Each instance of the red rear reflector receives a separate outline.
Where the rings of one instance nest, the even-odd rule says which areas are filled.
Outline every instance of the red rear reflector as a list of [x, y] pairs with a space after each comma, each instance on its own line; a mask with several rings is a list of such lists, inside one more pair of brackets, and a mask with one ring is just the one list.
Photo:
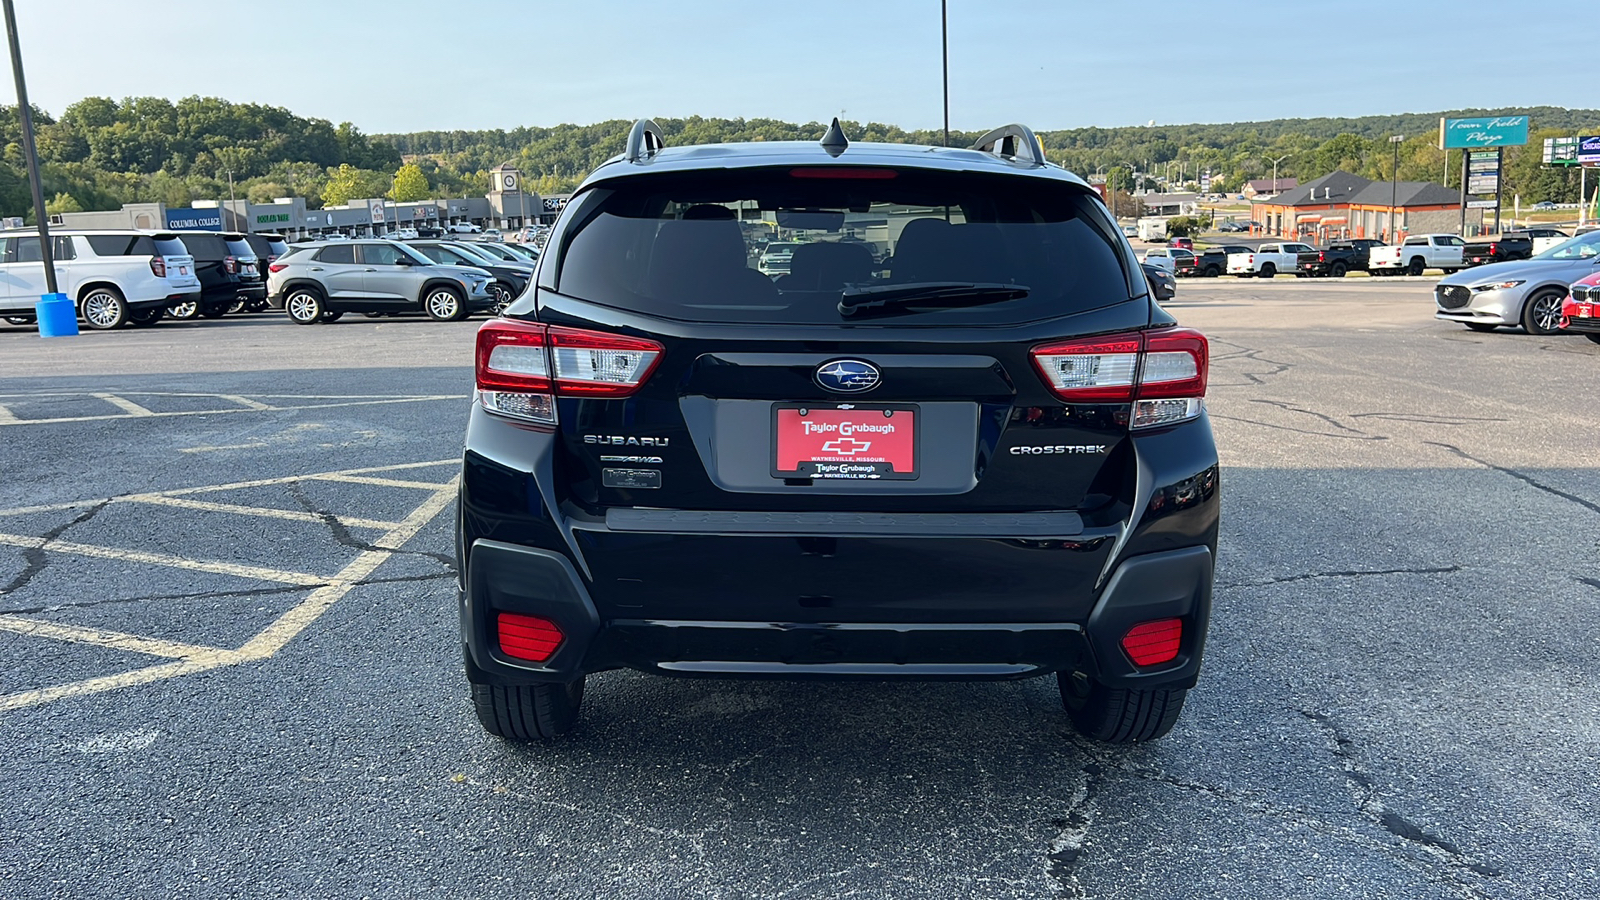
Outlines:
[[1121, 641], [1123, 649], [1134, 664], [1143, 667], [1169, 662], [1176, 658], [1180, 651], [1182, 635], [1182, 619], [1170, 618], [1143, 623], [1131, 628]]
[[502, 612], [498, 616], [498, 638], [501, 650], [509, 657], [535, 662], [545, 662], [554, 654], [565, 638], [556, 624], [544, 618]]
[[898, 173], [893, 169], [846, 167], [814, 167], [812, 168], [796, 168], [791, 170], [790, 175], [795, 178], [861, 180], [884, 180], [897, 178]]

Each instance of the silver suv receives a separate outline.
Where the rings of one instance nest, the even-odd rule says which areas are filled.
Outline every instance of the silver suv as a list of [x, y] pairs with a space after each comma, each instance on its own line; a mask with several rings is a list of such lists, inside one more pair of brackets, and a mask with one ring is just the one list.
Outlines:
[[268, 305], [286, 311], [291, 320], [301, 325], [336, 320], [346, 312], [363, 312], [373, 314], [422, 312], [439, 321], [454, 321], [493, 307], [495, 300], [487, 289], [492, 279], [488, 272], [474, 267], [438, 264], [401, 243], [384, 240], [362, 240], [296, 246], [268, 266]]

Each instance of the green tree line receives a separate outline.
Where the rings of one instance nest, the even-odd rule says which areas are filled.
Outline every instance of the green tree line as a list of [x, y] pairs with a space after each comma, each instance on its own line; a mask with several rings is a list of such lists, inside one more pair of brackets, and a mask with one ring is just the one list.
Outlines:
[[[281, 196], [305, 196], [313, 207], [362, 197], [387, 196], [397, 199], [480, 195], [488, 189], [488, 169], [510, 160], [522, 170], [527, 187], [545, 194], [568, 191], [608, 158], [622, 152], [630, 121], [614, 120], [585, 125], [367, 135], [351, 124], [297, 116], [284, 108], [194, 96], [175, 101], [155, 97], [85, 98], [55, 117], [35, 108], [44, 193], [54, 209], [115, 209], [123, 203], [159, 201], [176, 208], [200, 200], [234, 196], [262, 203]], [[1174, 183], [1192, 182], [1209, 169], [1216, 188], [1233, 192], [1249, 179], [1271, 176], [1272, 159], [1282, 157], [1278, 175], [1308, 180], [1337, 169], [1386, 180], [1395, 166], [1388, 136], [1401, 133], [1399, 178], [1459, 183], [1459, 151], [1447, 162], [1435, 145], [1439, 117], [1526, 113], [1537, 129], [1526, 147], [1510, 149], [1504, 179], [1507, 196], [1518, 192], [1525, 203], [1577, 201], [1577, 173], [1541, 166], [1542, 137], [1600, 133], [1600, 111], [1539, 107], [1525, 110], [1475, 110], [1352, 118], [1285, 119], [1260, 122], [1056, 130], [1039, 132], [1049, 158], [1083, 175], [1108, 175], [1121, 190], [1154, 187], [1153, 175], [1171, 173]], [[824, 123], [692, 117], [657, 119], [669, 144], [819, 139]], [[31, 207], [15, 107], [0, 107], [0, 213], [25, 215]], [[943, 133], [871, 122], [845, 122], [851, 140], [939, 144]], [[975, 132], [952, 132], [951, 144], [967, 147], [980, 136]]]

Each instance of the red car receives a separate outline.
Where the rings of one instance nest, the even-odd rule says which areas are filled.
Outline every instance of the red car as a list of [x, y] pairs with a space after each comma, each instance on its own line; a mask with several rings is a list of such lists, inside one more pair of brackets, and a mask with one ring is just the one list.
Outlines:
[[1168, 244], [1169, 247], [1180, 248], [1193, 251], [1194, 247], [1192, 238], [1186, 237], [1174, 237], [1169, 239]]
[[1562, 308], [1561, 328], [1569, 332], [1583, 333], [1591, 342], [1600, 343], [1600, 272], [1576, 282], [1570, 287], [1568, 297], [1564, 300]]

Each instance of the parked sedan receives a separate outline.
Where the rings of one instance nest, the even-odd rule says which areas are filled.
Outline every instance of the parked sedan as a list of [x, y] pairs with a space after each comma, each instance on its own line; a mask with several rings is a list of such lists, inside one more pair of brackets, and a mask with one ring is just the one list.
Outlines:
[[1600, 271], [1571, 284], [1568, 298], [1563, 302], [1560, 327], [1566, 332], [1583, 334], [1590, 341], [1600, 344]]
[[1435, 287], [1436, 318], [1460, 322], [1470, 329], [1487, 332], [1501, 326], [1521, 325], [1529, 334], [1548, 335], [1558, 331], [1569, 285], [1596, 273], [1600, 266], [1600, 232], [1590, 232], [1573, 238], [1530, 259], [1491, 264], [1461, 271], [1443, 278]]

